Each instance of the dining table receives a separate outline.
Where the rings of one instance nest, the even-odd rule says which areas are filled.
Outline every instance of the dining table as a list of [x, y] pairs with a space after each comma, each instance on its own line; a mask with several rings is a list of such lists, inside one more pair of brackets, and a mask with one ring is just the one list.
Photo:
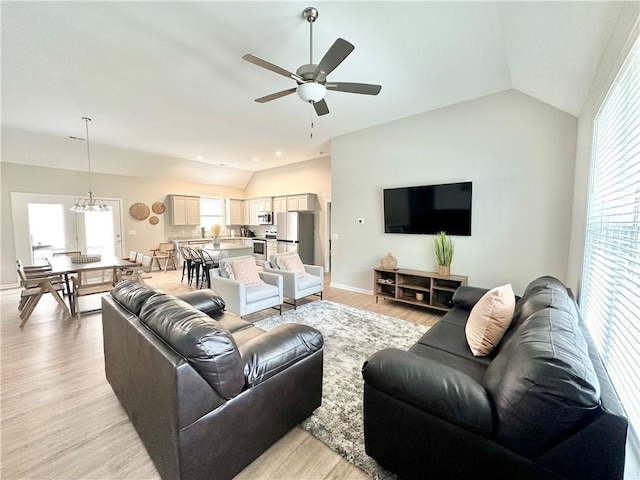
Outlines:
[[[59, 275], [63, 277], [65, 282], [66, 291], [71, 292], [69, 275], [104, 270], [111, 270], [113, 274], [114, 284], [122, 281], [122, 271], [139, 265], [139, 264], [116, 256], [102, 255], [99, 261], [95, 261], [84, 263], [77, 263], [71, 260], [74, 257], [62, 256], [56, 256], [47, 260], [52, 269], [46, 273], [50, 275]], [[72, 295], [68, 295], [71, 313], [72, 317], [76, 314], [75, 307]]]

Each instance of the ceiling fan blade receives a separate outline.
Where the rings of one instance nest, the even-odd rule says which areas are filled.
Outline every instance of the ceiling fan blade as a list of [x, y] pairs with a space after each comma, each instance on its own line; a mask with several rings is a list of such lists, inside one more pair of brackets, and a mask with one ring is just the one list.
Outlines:
[[313, 81], [321, 81], [325, 79], [327, 75], [333, 71], [355, 48], [352, 44], [342, 38], [338, 38], [326, 53], [318, 65], [313, 75]]
[[320, 116], [325, 115], [329, 113], [329, 110], [327, 105], [324, 99], [322, 100], [313, 104], [313, 105], [317, 115]]
[[332, 82], [327, 84], [326, 82], [325, 87], [329, 90], [351, 93], [371, 95], [376, 95], [380, 92], [382, 87], [380, 85], [366, 84], [360, 83], [338, 82]]
[[262, 97], [255, 99], [256, 102], [261, 103], [265, 103], [282, 97], [290, 94], [296, 92], [296, 87], [289, 89], [275, 93]]
[[289, 71], [272, 63], [251, 54], [245, 54], [242, 58], [247, 61], [261, 67], [294, 80], [299, 84], [304, 82], [304, 79], [296, 74]]

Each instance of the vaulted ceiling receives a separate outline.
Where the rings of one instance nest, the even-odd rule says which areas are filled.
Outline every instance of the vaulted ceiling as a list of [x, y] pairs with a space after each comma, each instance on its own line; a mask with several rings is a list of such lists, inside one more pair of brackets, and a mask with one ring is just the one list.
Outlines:
[[295, 86], [293, 81], [241, 60], [249, 52], [292, 71], [309, 61], [309, 25], [301, 16], [308, 3], [287, 2], [2, 2], [2, 126], [57, 136], [85, 136], [81, 116], [92, 116], [91, 141], [244, 170], [260, 170], [329, 154], [331, 137], [509, 89], [516, 89], [577, 116], [621, 9], [622, 2], [318, 2], [319, 17], [314, 26], [314, 58], [317, 62], [339, 36], [354, 44], [356, 50], [330, 75], [328, 80], [382, 84], [378, 97], [328, 91], [326, 98], [331, 114], [317, 118], [295, 94], [261, 105], [253, 99]]

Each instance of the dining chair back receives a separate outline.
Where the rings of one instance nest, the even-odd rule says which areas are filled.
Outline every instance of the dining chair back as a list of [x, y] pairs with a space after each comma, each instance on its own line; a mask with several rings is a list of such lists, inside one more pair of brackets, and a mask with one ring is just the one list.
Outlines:
[[229, 252], [226, 250], [220, 250], [216, 251], [212, 250], [201, 249], [199, 252], [201, 258], [203, 271], [203, 282], [206, 281], [207, 285], [207, 289], [211, 287], [210, 269], [214, 268], [218, 268], [220, 259], [224, 257]]

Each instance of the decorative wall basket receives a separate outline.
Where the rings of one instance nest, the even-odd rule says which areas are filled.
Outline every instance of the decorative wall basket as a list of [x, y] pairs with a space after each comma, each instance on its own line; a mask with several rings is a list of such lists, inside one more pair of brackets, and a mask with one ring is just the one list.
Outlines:
[[450, 274], [450, 266], [448, 265], [438, 265], [438, 274], [442, 276], [449, 276]]
[[165, 211], [165, 205], [161, 202], [155, 202], [152, 206], [152, 211], [157, 214], [163, 214]]
[[144, 220], [149, 216], [150, 212], [149, 207], [142, 203], [135, 203], [130, 206], [129, 212], [132, 217], [137, 220]]
[[381, 267], [387, 269], [396, 269], [397, 267], [397, 258], [393, 257], [391, 253], [388, 253], [386, 256], [381, 259]]
[[159, 223], [159, 219], [158, 217], [154, 215], [149, 218], [149, 223], [153, 225], [155, 225]]

